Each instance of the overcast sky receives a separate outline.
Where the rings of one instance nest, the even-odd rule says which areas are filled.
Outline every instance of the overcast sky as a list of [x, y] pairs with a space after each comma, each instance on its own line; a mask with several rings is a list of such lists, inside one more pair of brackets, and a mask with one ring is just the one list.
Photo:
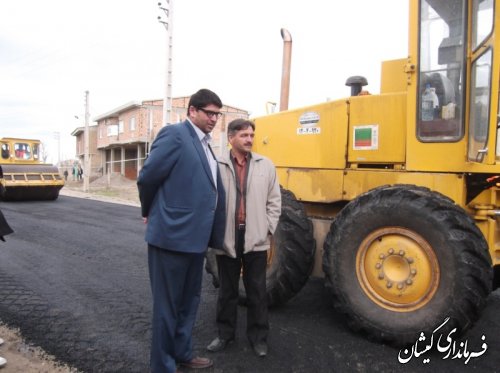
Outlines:
[[[247, 110], [254, 116], [265, 114], [266, 101], [279, 102], [283, 45], [280, 30], [285, 27], [291, 33], [293, 41], [289, 108], [294, 108], [348, 96], [350, 91], [345, 82], [350, 75], [363, 75], [368, 79], [370, 92], [379, 93], [381, 61], [407, 57], [408, 2], [404, 0], [307, 0], [172, 0], [173, 4], [173, 67], [172, 96], [187, 96], [202, 88], [209, 88], [216, 92], [225, 104]], [[73, 158], [75, 150], [74, 139], [70, 134], [77, 127], [84, 125], [84, 91], [90, 91], [90, 113], [91, 119], [128, 102], [163, 98], [165, 82], [166, 31], [156, 18], [164, 15], [155, 0], [1, 0], [0, 5], [0, 136], [42, 138], [48, 149], [50, 161], [57, 162], [57, 142], [53, 133], [61, 133], [61, 158]]]

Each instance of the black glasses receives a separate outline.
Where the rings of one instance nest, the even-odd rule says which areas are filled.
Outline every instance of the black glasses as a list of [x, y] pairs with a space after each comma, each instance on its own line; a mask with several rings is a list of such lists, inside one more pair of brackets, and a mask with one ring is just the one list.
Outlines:
[[202, 108], [198, 108], [197, 110], [199, 110], [203, 112], [211, 119], [213, 119], [215, 117], [216, 120], [220, 118], [223, 114], [224, 113], [211, 111], [210, 110], [206, 110]]

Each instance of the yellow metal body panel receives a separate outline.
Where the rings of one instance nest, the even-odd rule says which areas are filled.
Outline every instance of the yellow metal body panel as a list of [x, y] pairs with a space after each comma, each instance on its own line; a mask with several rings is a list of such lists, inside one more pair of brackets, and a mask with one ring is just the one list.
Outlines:
[[345, 154], [346, 154], [348, 120], [347, 113], [347, 103], [343, 100], [327, 102], [313, 106], [288, 111], [264, 117], [254, 119], [256, 127], [256, 136], [254, 144], [254, 150], [271, 158], [277, 166], [300, 168], [334, 168], [343, 169], [346, 164]]
[[406, 169], [413, 171], [418, 171], [423, 170], [439, 172], [462, 172], [466, 171], [466, 162], [465, 158], [466, 150], [466, 144], [464, 139], [456, 143], [422, 143], [417, 140], [415, 134], [415, 127], [408, 126], [408, 140], [407, 145], [408, 149], [407, 156]]
[[[351, 97], [349, 109], [349, 132], [348, 159], [348, 163], [404, 163], [405, 159], [405, 126], [406, 104], [406, 93], [398, 94], [389, 94]], [[362, 136], [363, 133], [367, 133], [367, 137]]]
[[374, 170], [352, 170], [345, 173], [343, 182], [344, 194], [346, 200], [353, 200], [361, 194], [367, 191], [383, 185], [408, 184], [422, 186], [441, 193], [452, 199], [460, 205], [464, 205], [466, 191], [463, 177], [461, 175], [440, 173], [427, 173]]
[[469, 210], [473, 212], [474, 218], [479, 228], [482, 232], [489, 244], [491, 257], [494, 265], [500, 265], [500, 217], [495, 213], [499, 210], [500, 204], [500, 187], [497, 186], [484, 191], [475, 198], [468, 204]]
[[490, 255], [492, 259], [493, 265], [500, 265], [500, 225], [497, 218], [491, 217], [485, 217], [479, 220], [476, 219], [476, 223], [478, 227], [481, 231], [489, 244]]
[[293, 192], [298, 200], [314, 202], [333, 202], [343, 200], [343, 190], [342, 186], [343, 170], [307, 169], [286, 168], [278, 167], [277, 170], [280, 183], [283, 187]]
[[464, 179], [461, 174], [431, 173], [425, 173], [385, 170], [366, 170], [362, 169], [342, 170], [313, 170], [277, 167], [280, 183], [283, 187], [292, 191], [298, 199], [305, 202], [322, 203], [331, 203], [339, 201], [349, 201], [355, 199], [361, 194], [373, 189], [384, 185], [407, 184], [423, 186], [446, 195], [457, 203], [465, 207], [466, 194]]
[[407, 86], [405, 69], [407, 64], [407, 59], [399, 59], [395, 60], [386, 61], [382, 62], [381, 75], [381, 81], [380, 92], [381, 94], [401, 92], [406, 92]]

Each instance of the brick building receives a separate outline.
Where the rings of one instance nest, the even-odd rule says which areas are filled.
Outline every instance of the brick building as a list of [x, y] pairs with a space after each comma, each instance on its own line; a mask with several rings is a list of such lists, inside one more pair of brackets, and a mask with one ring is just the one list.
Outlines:
[[[163, 106], [163, 100], [147, 100], [140, 102], [130, 102], [94, 118], [97, 125], [89, 126], [90, 144], [89, 148], [91, 168], [91, 177], [99, 176], [110, 173], [120, 174], [130, 179], [136, 179], [139, 171], [142, 166], [151, 143], [162, 126]], [[235, 118], [248, 118], [248, 111], [225, 105], [220, 109], [224, 114], [218, 121], [212, 133], [212, 147], [216, 154], [220, 154], [221, 150], [227, 146], [226, 125]], [[172, 108], [169, 123], [176, 123], [185, 119], [187, 115], [187, 107], [190, 97], [172, 98]], [[72, 135], [76, 136], [77, 155], [83, 165], [84, 149], [84, 128], [79, 127], [73, 131]]]
[[[91, 170], [91, 177], [95, 178], [96, 176], [100, 176], [101, 172], [100, 169], [102, 165], [102, 153], [97, 150], [97, 125], [89, 126], [89, 155]], [[85, 147], [84, 139], [84, 135], [85, 127], [78, 127], [70, 134], [76, 137], [76, 156], [78, 159], [78, 161], [65, 161], [65, 163], [60, 165], [61, 168], [67, 169], [71, 176], [72, 170], [75, 164], [78, 164], [83, 167], [84, 163]]]

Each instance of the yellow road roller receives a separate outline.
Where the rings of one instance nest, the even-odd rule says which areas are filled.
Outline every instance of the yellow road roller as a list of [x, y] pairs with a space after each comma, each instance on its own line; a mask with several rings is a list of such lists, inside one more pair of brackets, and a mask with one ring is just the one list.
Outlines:
[[54, 200], [58, 198], [59, 192], [64, 185], [64, 180], [60, 175], [56, 166], [42, 162], [42, 146], [39, 140], [15, 138], [0, 138], [0, 188], [3, 192], [0, 198], [5, 201], [46, 200]]

